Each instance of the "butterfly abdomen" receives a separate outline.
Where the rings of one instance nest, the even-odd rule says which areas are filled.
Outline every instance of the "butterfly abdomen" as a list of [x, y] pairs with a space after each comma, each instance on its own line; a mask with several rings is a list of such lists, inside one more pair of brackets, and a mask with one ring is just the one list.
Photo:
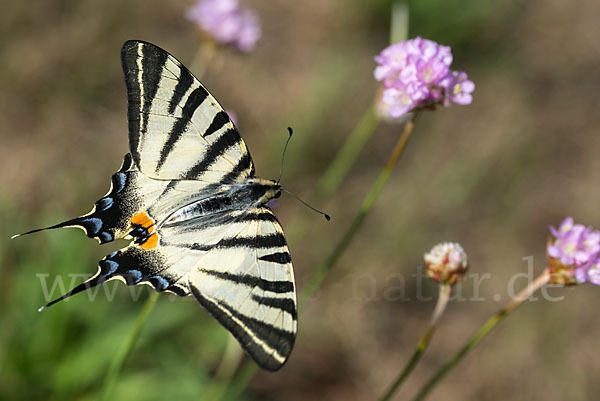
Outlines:
[[241, 183], [231, 186], [228, 190], [196, 201], [180, 208], [171, 213], [166, 219], [165, 224], [175, 224], [197, 218], [225, 212], [244, 210], [265, 204], [272, 198], [279, 196], [280, 190], [280, 185], [272, 181], [254, 178], [248, 179]]

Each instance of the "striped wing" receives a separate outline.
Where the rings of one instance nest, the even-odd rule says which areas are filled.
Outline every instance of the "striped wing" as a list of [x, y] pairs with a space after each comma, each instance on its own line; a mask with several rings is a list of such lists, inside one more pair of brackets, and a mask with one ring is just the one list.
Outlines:
[[[161, 220], [165, 218], [176, 208], [207, 196], [211, 195], [210, 188], [197, 181], [168, 181], [152, 179], [143, 174], [138, 170], [133, 161], [131, 154], [126, 154], [119, 170], [112, 175], [110, 189], [103, 197], [96, 201], [91, 211], [85, 215], [70, 219], [46, 228], [32, 230], [16, 236], [29, 234], [48, 229], [71, 227], [81, 228], [88, 237], [96, 239], [102, 244], [118, 239], [126, 238], [134, 228], [131, 218], [141, 212], [149, 213], [156, 220]], [[226, 188], [222, 184], [218, 183], [214, 187]]]
[[257, 220], [245, 223], [237, 233], [224, 237], [201, 258], [189, 276], [189, 286], [193, 295], [216, 319], [236, 337], [242, 346], [260, 367], [273, 371], [278, 370], [285, 362], [291, 352], [297, 331], [297, 320], [295, 288], [291, 259], [281, 227], [269, 208], [260, 208], [251, 212], [256, 216], [260, 216]]
[[229, 117], [215, 99], [190, 72], [185, 66], [164, 50], [147, 42], [129, 41], [124, 44], [121, 54], [127, 88], [130, 150], [134, 160], [140, 171], [150, 177], [163, 180], [196, 180], [209, 184], [238, 181], [254, 174], [254, 166], [246, 146]]
[[297, 331], [297, 316], [295, 286], [290, 254], [280, 225], [273, 213], [265, 206], [242, 211], [236, 211], [220, 217], [209, 216], [184, 223], [165, 224], [157, 230], [161, 238], [159, 246], [151, 249], [143, 249], [134, 243], [101, 259], [96, 274], [61, 297], [47, 304], [45, 308], [61, 300], [110, 280], [118, 279], [129, 285], [148, 284], [158, 292], [166, 291], [182, 296], [193, 295], [219, 322], [235, 336], [248, 354], [263, 368], [273, 371], [277, 370], [284, 364], [291, 352]]

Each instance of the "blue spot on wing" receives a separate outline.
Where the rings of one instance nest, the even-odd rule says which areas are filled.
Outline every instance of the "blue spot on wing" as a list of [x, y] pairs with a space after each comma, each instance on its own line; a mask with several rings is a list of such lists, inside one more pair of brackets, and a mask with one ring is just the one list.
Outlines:
[[113, 199], [109, 197], [106, 197], [101, 199], [96, 202], [98, 212], [99, 211], [104, 211], [111, 207], [113, 205], [114, 201]]
[[82, 224], [86, 230], [88, 236], [93, 236], [97, 235], [100, 230], [102, 226], [102, 220], [98, 218], [95, 218], [91, 217], [89, 218], [84, 218], [80, 220]]
[[105, 276], [109, 276], [113, 274], [117, 270], [119, 265], [118, 263], [111, 260], [103, 260], [100, 262], [102, 267], [107, 269], [107, 271], [103, 273], [104, 275]]
[[100, 232], [98, 236], [99, 236], [100, 239], [102, 244], [105, 243], [113, 241], [114, 238], [112, 234], [108, 232]]
[[124, 173], [115, 173], [112, 177], [113, 186], [113, 190], [116, 194], [117, 193], [121, 192], [125, 186], [127, 177]]
[[156, 275], [151, 277], [152, 282], [154, 286], [155, 286], [157, 290], [161, 291], [168, 287], [170, 285], [169, 281], [164, 278], [164, 277]]
[[140, 271], [138, 270], [129, 270], [125, 272], [133, 279], [133, 283], [137, 283], [142, 279], [142, 275]]

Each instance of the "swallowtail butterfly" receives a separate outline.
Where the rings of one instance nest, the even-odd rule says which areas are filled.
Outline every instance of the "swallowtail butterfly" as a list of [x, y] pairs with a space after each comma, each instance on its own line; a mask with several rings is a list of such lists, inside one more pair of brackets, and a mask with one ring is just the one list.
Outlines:
[[297, 329], [297, 311], [294, 279], [290, 255], [281, 226], [267, 204], [270, 199], [279, 197], [281, 188], [278, 182], [256, 177], [253, 162], [245, 144], [231, 120], [214, 98], [185, 66], [164, 50], [148, 42], [128, 41], [123, 46], [121, 55], [128, 96], [129, 148], [120, 169], [112, 175], [110, 192], [97, 201], [89, 214], [42, 229], [33, 230], [22, 235], [48, 229], [77, 226], [102, 244], [121, 238], [133, 240], [128, 246], [110, 254], [101, 260], [96, 274], [61, 297], [47, 304], [41, 310], [61, 300], [110, 280], [119, 279], [128, 285], [147, 284], [159, 292], [169, 292], [182, 296], [191, 295], [234, 335], [245, 350], [262, 368], [275, 372], [285, 363], [293, 347]]

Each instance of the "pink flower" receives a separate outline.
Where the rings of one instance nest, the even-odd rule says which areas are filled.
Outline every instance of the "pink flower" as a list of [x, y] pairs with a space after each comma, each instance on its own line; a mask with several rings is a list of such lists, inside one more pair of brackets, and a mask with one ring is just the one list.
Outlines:
[[467, 79], [466, 72], [453, 72], [449, 69], [453, 59], [450, 47], [440, 45], [433, 41], [418, 37], [413, 39], [393, 44], [384, 49], [375, 59], [378, 64], [374, 72], [375, 79], [383, 82], [384, 88], [382, 99], [390, 116], [398, 117], [417, 107], [438, 104], [448, 105], [452, 102], [459, 104], [469, 104], [472, 99], [471, 93], [474, 89], [474, 84]]
[[575, 277], [577, 281], [581, 283], [590, 282], [596, 285], [600, 285], [600, 259], [596, 258], [595, 260], [579, 268], [575, 269]]
[[474, 91], [475, 87], [474, 83], [467, 79], [467, 73], [460, 71], [462, 72], [452, 72], [452, 75], [443, 82], [440, 85], [446, 89], [448, 99], [452, 102], [463, 105], [469, 105], [472, 101], [472, 97], [471, 93]]
[[200, 0], [186, 11], [186, 17], [191, 21], [197, 24], [202, 30], [216, 41], [223, 44], [230, 44], [236, 46], [240, 51], [247, 52], [252, 51], [261, 35], [261, 31], [258, 17], [254, 11], [240, 6], [237, 0]]
[[547, 247], [548, 254], [553, 257], [560, 259], [561, 263], [578, 267], [587, 264], [591, 261], [594, 261], [600, 249], [600, 232], [595, 231], [580, 224], [574, 224], [573, 220], [570, 216], [563, 220], [558, 230], [550, 226], [550, 230], [555, 238], [554, 242]]
[[553, 275], [551, 282], [556, 283], [572, 284], [589, 282], [600, 286], [600, 232], [591, 229], [580, 224], [574, 224], [572, 217], [566, 217], [558, 228], [550, 227], [554, 240], [547, 245], [547, 253], [549, 257], [549, 267]]

